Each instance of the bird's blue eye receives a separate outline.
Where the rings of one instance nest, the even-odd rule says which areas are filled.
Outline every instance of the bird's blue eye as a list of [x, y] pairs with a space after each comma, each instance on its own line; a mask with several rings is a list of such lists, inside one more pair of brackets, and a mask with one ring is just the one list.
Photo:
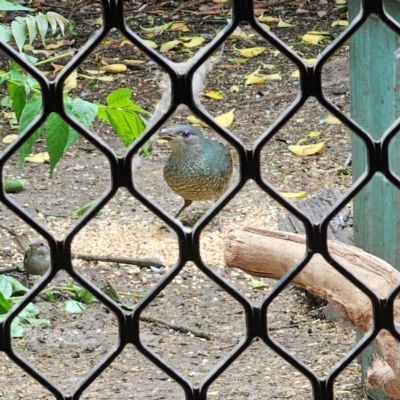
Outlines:
[[185, 139], [190, 137], [190, 132], [186, 131], [185, 130], [182, 134], [182, 137], [185, 138]]

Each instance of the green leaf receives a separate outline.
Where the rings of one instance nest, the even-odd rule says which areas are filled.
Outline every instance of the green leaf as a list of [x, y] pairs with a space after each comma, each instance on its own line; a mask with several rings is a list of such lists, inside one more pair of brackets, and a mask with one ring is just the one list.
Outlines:
[[104, 287], [100, 289], [113, 300], [118, 303], [120, 302], [120, 299], [118, 293], [113, 286], [109, 283], [106, 283], [108, 284]]
[[[70, 217], [75, 217], [82, 216], [87, 210], [91, 208], [93, 204], [98, 200], [96, 199], [95, 199], [86, 204], [77, 210], [68, 215]], [[101, 214], [103, 213], [99, 212], [95, 215], [98, 216], [103, 215]]]
[[160, 48], [160, 52], [162, 53], [167, 52], [182, 44], [182, 42], [178, 40], [173, 40], [171, 41], [165, 42]]
[[86, 310], [85, 306], [81, 303], [77, 301], [73, 300], [68, 300], [62, 304], [61, 307], [64, 310], [71, 313], [81, 313], [81, 312]]
[[29, 303], [18, 315], [19, 317], [24, 318], [34, 317], [38, 315], [40, 311], [38, 307], [32, 303]]
[[38, 30], [36, 19], [35, 17], [30, 15], [26, 17], [26, 23], [29, 35], [29, 44], [31, 45], [38, 34], [39, 33]]
[[48, 27], [48, 21], [46, 15], [43, 14], [39, 12], [37, 16], [36, 15], [37, 25], [38, 29], [41, 37], [43, 46], [45, 46], [45, 38], [47, 33]]
[[[32, 121], [41, 113], [42, 109], [42, 99], [41, 94], [35, 94], [26, 104], [21, 114], [19, 125], [19, 129], [18, 134], [21, 134]], [[44, 129], [42, 124], [24, 143], [19, 149], [19, 167], [21, 167], [26, 157], [30, 152], [34, 144], [39, 137], [41, 132]]]
[[126, 110], [136, 112], [144, 113], [150, 115], [152, 114], [146, 110], [143, 109], [136, 105], [137, 104], [132, 103], [131, 104], [123, 108]]
[[21, 318], [21, 323], [28, 323], [33, 326], [38, 327], [46, 327], [50, 325], [50, 320], [34, 318], [23, 318], [22, 320]]
[[15, 3], [12, 3], [5, 0], [0, 0], [0, 11], [34, 11], [30, 8], [28, 8]]
[[14, 338], [22, 338], [24, 335], [24, 330], [22, 326], [21, 325], [20, 319], [17, 317], [12, 321], [11, 326], [11, 337]]
[[8, 193], [16, 193], [22, 191], [27, 180], [25, 179], [17, 179], [13, 180], [7, 180], [3, 182], [3, 187], [5, 192]]
[[[58, 23], [57, 18], [52, 14], [57, 14], [53, 12], [48, 12], [47, 14], [49, 23], [50, 23], [52, 35], [55, 35], [56, 31], [57, 33]], [[61, 24], [62, 26], [64, 25], [62, 24]]]
[[133, 91], [131, 89], [123, 88], [119, 88], [110, 93], [107, 97], [106, 100], [107, 105], [113, 107], [121, 107], [119, 106], [115, 106], [115, 103], [119, 102], [122, 99], [130, 99]]
[[91, 303], [94, 297], [91, 293], [84, 288], [81, 288], [76, 291], [77, 298], [84, 303]]
[[8, 42], [11, 40], [12, 36], [12, 32], [11, 27], [0, 24], [0, 41], [7, 42]]
[[68, 140], [70, 127], [61, 119], [59, 115], [55, 113], [51, 113], [47, 121], [46, 134], [47, 151], [48, 151], [50, 159], [50, 174], [52, 174], [55, 167], [63, 155], [65, 151]]
[[0, 275], [0, 292], [5, 298], [9, 298], [12, 296], [13, 290], [11, 283], [6, 279], [4, 275]]
[[2, 291], [0, 291], [0, 315], [3, 314], [7, 314], [10, 309], [12, 308], [12, 304], [7, 300]]
[[65, 102], [69, 104], [68, 105], [67, 110], [69, 114], [76, 118], [81, 124], [87, 128], [91, 125], [98, 111], [97, 105], [84, 100], [80, 98], [72, 99], [68, 97]]
[[23, 285], [16, 279], [12, 277], [5, 275], [0, 275], [0, 283], [2, 280], [6, 280], [7, 282], [11, 284], [12, 288], [12, 294], [13, 296], [22, 295], [28, 292], [30, 290]]
[[145, 127], [144, 123], [140, 117], [133, 113], [114, 109], [106, 109], [105, 111], [108, 117], [111, 124], [118, 135], [122, 141], [123, 145], [127, 147], [144, 131]]
[[52, 30], [53, 36], [56, 31], [56, 25], [57, 23], [60, 28], [62, 37], [65, 33], [65, 27], [66, 27], [73, 23], [73, 21], [70, 21], [59, 14], [54, 12], [49, 11], [47, 14], [48, 19], [50, 22]]
[[45, 293], [47, 301], [52, 302], [50, 303], [54, 303], [55, 301], [55, 295], [54, 297], [55, 291], [50, 291]]
[[70, 146], [76, 141], [80, 139], [80, 135], [73, 129], [70, 127], [69, 126], [68, 139], [64, 150], [64, 154]]
[[13, 108], [15, 112], [18, 122], [20, 121], [20, 118], [23, 110], [26, 104], [26, 99], [27, 93], [25, 85], [19, 85], [15, 87], [12, 97], [13, 103]]
[[11, 24], [11, 29], [16, 43], [20, 53], [22, 53], [23, 47], [24, 44], [27, 38], [27, 34], [28, 34], [26, 22], [24, 21], [13, 20]]
[[110, 123], [108, 116], [106, 112], [109, 108], [108, 107], [98, 103], [96, 103], [97, 107], [98, 107], [97, 116], [103, 120], [108, 123]]

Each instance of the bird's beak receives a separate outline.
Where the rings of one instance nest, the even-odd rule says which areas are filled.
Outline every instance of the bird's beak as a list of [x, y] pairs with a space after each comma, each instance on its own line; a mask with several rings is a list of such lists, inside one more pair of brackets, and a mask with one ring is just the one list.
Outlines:
[[33, 249], [37, 248], [37, 243], [33, 242], [29, 244], [29, 246], [32, 250]]
[[161, 140], [172, 141], [177, 139], [177, 138], [174, 134], [170, 133], [167, 128], [163, 128], [160, 132], [159, 136]]

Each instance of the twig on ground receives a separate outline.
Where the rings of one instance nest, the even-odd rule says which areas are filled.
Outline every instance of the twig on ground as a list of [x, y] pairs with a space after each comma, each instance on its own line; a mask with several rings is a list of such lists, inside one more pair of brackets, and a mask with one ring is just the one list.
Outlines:
[[104, 256], [100, 256], [83, 253], [72, 253], [72, 259], [81, 259], [89, 261], [99, 261], [117, 263], [121, 264], [125, 264], [136, 265], [140, 267], [148, 267], [152, 266], [157, 267], [162, 267], [164, 266], [160, 259], [156, 258], [140, 258], [126, 257]]
[[141, 314], [140, 319], [141, 321], [157, 323], [158, 324], [164, 325], [170, 328], [171, 329], [179, 331], [185, 333], [191, 333], [198, 337], [203, 338], [207, 340], [212, 340], [213, 336], [206, 332], [199, 330], [195, 328], [191, 328], [184, 325], [174, 324], [169, 322], [162, 319], [153, 317], [147, 314]]

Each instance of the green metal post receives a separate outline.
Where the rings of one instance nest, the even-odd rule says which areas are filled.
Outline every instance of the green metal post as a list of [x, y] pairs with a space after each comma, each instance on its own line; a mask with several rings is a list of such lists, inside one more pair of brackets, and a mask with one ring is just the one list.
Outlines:
[[[400, 115], [400, 59], [394, 58], [394, 53], [399, 45], [398, 35], [381, 22], [377, 16], [372, 15], [350, 40], [350, 80], [351, 102], [351, 116], [376, 139], [380, 139], [385, 131]], [[400, 192], [381, 175], [377, 175], [370, 182], [354, 199], [354, 239], [355, 245], [387, 261], [396, 269], [400, 269], [400, 212]], [[367, 162], [365, 148], [361, 140], [353, 133], [352, 142], [353, 182], [364, 172]], [[400, 176], [400, 138], [396, 138], [391, 142], [390, 155], [391, 167]], [[362, 355], [361, 359], [364, 383], [366, 373], [376, 352], [376, 348], [372, 345]], [[396, 20], [400, 22], [400, 3], [394, 0], [387, 0], [385, 4], [386, 9]], [[349, 0], [349, 7], [350, 19], [354, 18], [360, 10], [360, 0]], [[390, 399], [381, 391], [367, 389], [364, 384], [365, 391], [374, 399], [381, 400]]]

